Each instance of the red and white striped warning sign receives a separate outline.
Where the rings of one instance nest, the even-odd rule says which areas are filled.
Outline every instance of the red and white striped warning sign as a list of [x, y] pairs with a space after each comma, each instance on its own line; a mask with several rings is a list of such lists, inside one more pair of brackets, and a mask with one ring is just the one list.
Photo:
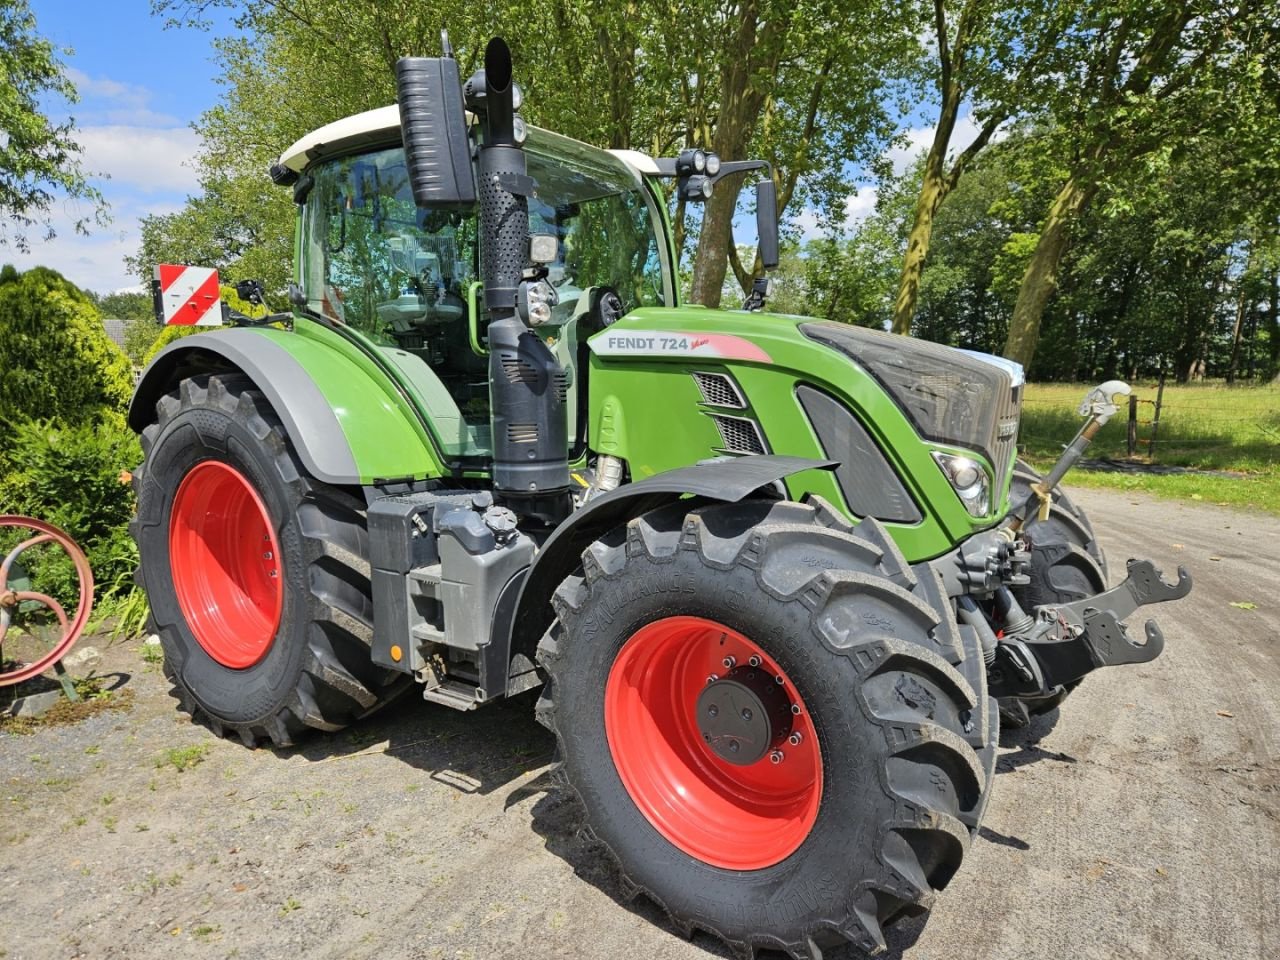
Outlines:
[[163, 323], [167, 325], [189, 325], [216, 326], [222, 323], [218, 276], [216, 269], [180, 265], [160, 264], [155, 269], [155, 278], [159, 288]]

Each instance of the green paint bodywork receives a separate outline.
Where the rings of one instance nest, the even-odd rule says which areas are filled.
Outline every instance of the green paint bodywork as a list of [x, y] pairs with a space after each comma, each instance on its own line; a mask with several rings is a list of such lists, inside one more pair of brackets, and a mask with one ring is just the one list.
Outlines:
[[[691, 374], [695, 371], [730, 372], [743, 391], [750, 409], [732, 412], [758, 420], [772, 453], [823, 459], [821, 446], [793, 393], [799, 383], [811, 384], [842, 400], [871, 431], [925, 514], [918, 524], [885, 524], [909, 561], [913, 562], [942, 554], [973, 533], [992, 525], [1007, 510], [1007, 487], [996, 496], [995, 512], [984, 519], [970, 516], [931, 457], [932, 450], [946, 450], [983, 460], [972, 451], [922, 441], [902, 411], [873, 378], [846, 357], [804, 337], [797, 327], [808, 318], [696, 308], [643, 308], [632, 312], [608, 329], [611, 335], [633, 330], [728, 334], [748, 340], [765, 351], [770, 363], [735, 360], [708, 361], [686, 357], [603, 357], [592, 354], [590, 375], [590, 446], [599, 452], [613, 454], [627, 460], [634, 480], [717, 456], [722, 440]], [[795, 475], [787, 481], [790, 495], [819, 494], [852, 516], [831, 472], [814, 470]]]
[[292, 332], [263, 327], [253, 331], [279, 344], [306, 370], [331, 406], [354, 457], [362, 483], [372, 483], [375, 479], [424, 478], [444, 476], [449, 472], [421, 419], [386, 368], [378, 362], [354, 339], [307, 318], [297, 318]]

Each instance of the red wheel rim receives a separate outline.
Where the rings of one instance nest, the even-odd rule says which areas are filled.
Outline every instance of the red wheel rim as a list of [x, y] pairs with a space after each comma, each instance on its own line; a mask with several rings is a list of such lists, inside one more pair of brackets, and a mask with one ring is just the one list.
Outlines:
[[266, 507], [246, 476], [224, 462], [206, 459], [189, 471], [179, 486], [170, 516], [169, 541], [171, 572], [180, 609], [201, 647], [217, 662], [229, 668], [242, 669], [259, 662], [272, 644], [283, 609], [283, 581], [278, 545]]
[[[805, 841], [817, 817], [822, 789], [822, 765], [818, 741], [806, 706], [789, 678], [763, 649], [739, 632], [706, 618], [680, 616], [654, 621], [634, 633], [623, 646], [610, 671], [605, 693], [605, 728], [613, 763], [633, 801], [656, 830], [683, 852], [713, 866], [739, 870], [759, 870], [786, 859]], [[726, 676], [725, 657], [741, 665], [752, 663], [768, 677], [779, 678], [791, 712], [790, 734], [800, 735], [774, 743], [761, 759], [749, 765], [731, 764], [712, 750], [698, 724], [698, 700], [713, 677]], [[776, 748], [782, 755], [778, 763], [771, 755]]]

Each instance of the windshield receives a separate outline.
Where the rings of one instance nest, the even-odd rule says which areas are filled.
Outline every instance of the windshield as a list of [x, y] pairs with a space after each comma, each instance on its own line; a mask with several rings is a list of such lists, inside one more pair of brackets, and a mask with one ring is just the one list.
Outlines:
[[[484, 455], [490, 453], [487, 369], [476, 213], [422, 209], [415, 206], [401, 147], [397, 146], [324, 162], [308, 172], [314, 181], [303, 210], [301, 283], [311, 310], [362, 332], [411, 383], [429, 414], [429, 427], [445, 454]], [[537, 183], [536, 196], [529, 199], [530, 232], [555, 234], [559, 256], [547, 269], [560, 298], [551, 323], [538, 330], [572, 371], [577, 359], [576, 319], [587, 306], [586, 290], [603, 285], [615, 289], [626, 309], [667, 303], [660, 214], [638, 181], [606, 154], [544, 133], [546, 152], [539, 152], [532, 137], [526, 149], [529, 173]], [[478, 343], [473, 343], [469, 313], [478, 310]], [[570, 435], [576, 432], [576, 417], [571, 414]]]
[[[397, 147], [334, 160], [310, 172], [315, 182], [307, 198], [304, 225], [304, 266], [302, 282], [311, 309], [379, 338], [456, 319], [454, 310], [466, 302], [470, 284], [478, 280], [478, 228], [474, 210], [463, 213], [426, 210], [415, 207], [401, 148]], [[598, 285], [615, 289], [628, 309], [665, 303], [662, 251], [655, 226], [656, 212], [638, 184], [619, 170], [582, 163], [580, 158], [553, 157], [526, 150], [530, 176], [537, 182], [537, 194], [529, 200], [530, 233], [552, 233], [558, 237], [558, 259], [549, 266], [549, 278], [560, 292], [563, 307], [570, 307], [581, 291]]]

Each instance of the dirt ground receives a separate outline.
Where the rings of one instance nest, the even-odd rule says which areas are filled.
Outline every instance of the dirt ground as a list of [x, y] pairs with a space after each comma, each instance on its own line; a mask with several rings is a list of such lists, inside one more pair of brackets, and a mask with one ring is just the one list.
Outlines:
[[[298, 750], [252, 752], [191, 725], [177, 713], [156, 665], [144, 662], [137, 643], [111, 648], [90, 639], [104, 651], [99, 672], [116, 672], [135, 696], [134, 708], [23, 736], [0, 733], [0, 958], [261, 958], [722, 957], [719, 943], [681, 940], [647, 902], [624, 903], [613, 873], [578, 835], [578, 809], [547, 788], [552, 739], [535, 723], [528, 698], [465, 715], [409, 697], [352, 731], [315, 738]], [[1167, 653], [1152, 664], [1103, 671], [1090, 678], [1049, 723], [1006, 737], [987, 821], [965, 864], [926, 922], [914, 921], [890, 932], [890, 958], [1021, 960], [1028, 957], [1272, 960], [1280, 951], [1280, 521], [1197, 504], [1176, 504], [1103, 491], [1080, 490], [1117, 574], [1127, 556], [1150, 556], [1169, 570], [1184, 562], [1197, 580], [1191, 598], [1156, 610], [1167, 636]]]

